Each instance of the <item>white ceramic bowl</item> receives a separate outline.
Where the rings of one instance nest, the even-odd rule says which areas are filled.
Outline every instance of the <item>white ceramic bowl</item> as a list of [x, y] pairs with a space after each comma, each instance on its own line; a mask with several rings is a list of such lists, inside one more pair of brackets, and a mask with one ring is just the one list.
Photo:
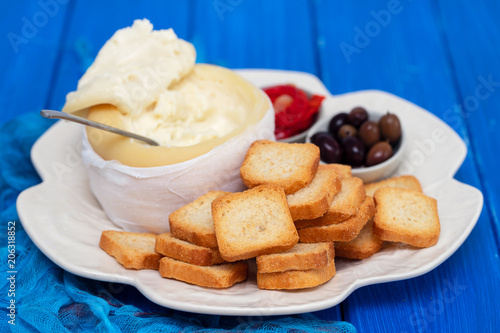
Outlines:
[[[379, 164], [373, 166], [367, 167], [352, 168], [352, 175], [361, 179], [366, 183], [374, 182], [388, 177], [396, 170], [403, 158], [405, 148], [407, 139], [405, 136], [404, 124], [399, 117], [401, 123], [402, 135], [400, 140], [394, 149], [393, 155], [387, 160]], [[329, 121], [337, 114], [345, 111], [340, 109], [338, 112], [334, 112], [328, 117], [319, 120], [307, 131], [306, 142], [310, 143], [313, 135], [319, 132], [328, 132]], [[375, 121], [377, 122], [385, 113], [370, 110], [367, 108], [369, 115], [369, 120]]]

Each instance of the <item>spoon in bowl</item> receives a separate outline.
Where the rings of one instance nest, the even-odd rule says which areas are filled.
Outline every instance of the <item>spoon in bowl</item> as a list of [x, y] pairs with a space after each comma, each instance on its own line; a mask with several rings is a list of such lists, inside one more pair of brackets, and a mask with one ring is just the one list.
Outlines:
[[41, 110], [41, 115], [46, 118], [51, 119], [55, 118], [67, 120], [106, 131], [110, 132], [127, 137], [142, 141], [152, 146], [159, 146], [160, 144], [153, 140], [143, 136], [120, 129], [89, 120], [84, 118], [75, 116], [64, 112], [52, 110]]

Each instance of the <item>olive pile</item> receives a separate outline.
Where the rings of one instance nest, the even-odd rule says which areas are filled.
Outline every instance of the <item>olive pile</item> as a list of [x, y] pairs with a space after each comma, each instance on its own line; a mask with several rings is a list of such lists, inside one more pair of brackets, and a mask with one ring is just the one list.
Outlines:
[[332, 118], [329, 124], [328, 132], [318, 132], [311, 137], [311, 142], [317, 145], [320, 149], [322, 161], [328, 163], [341, 163], [350, 165], [353, 167], [372, 166], [383, 162], [390, 158], [393, 154], [393, 150], [401, 137], [401, 125], [397, 116], [390, 113], [385, 114], [378, 122], [370, 121], [368, 113], [363, 107], [356, 107], [349, 113], [339, 113]]

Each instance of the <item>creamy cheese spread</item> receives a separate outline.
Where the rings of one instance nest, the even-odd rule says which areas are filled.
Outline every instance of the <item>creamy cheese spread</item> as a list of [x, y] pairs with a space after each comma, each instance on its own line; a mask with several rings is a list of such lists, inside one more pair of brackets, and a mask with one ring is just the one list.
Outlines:
[[159, 94], [155, 102], [150, 105], [148, 109], [140, 113], [129, 113], [124, 118], [124, 125], [127, 130], [153, 139], [165, 146], [188, 146], [227, 135], [247, 120], [248, 114], [253, 107], [242, 92], [231, 86], [231, 82], [224, 78], [217, 67], [206, 65], [196, 65], [192, 71], [180, 81], [172, 85], [166, 90]]
[[94, 62], [78, 82], [77, 90], [68, 94], [63, 112], [85, 114], [87, 118], [148, 137], [160, 143], [161, 147], [151, 147], [141, 142], [87, 127], [87, 137], [95, 151], [106, 160], [117, 160], [126, 165], [142, 167], [168, 165], [188, 160], [205, 153], [243, 131], [249, 125], [257, 123], [270, 107], [267, 99], [261, 91], [233, 72], [224, 68], [211, 65], [195, 64], [196, 53], [192, 44], [178, 38], [172, 29], [154, 31], [151, 23], [147, 19], [134, 21], [132, 26], [117, 31], [105, 44], [99, 52]]
[[153, 31], [153, 25], [147, 20], [136, 20], [132, 26], [117, 31], [105, 44], [99, 52], [93, 63], [79, 81], [77, 91], [68, 94], [66, 104], [63, 111], [72, 112], [99, 104], [113, 104], [124, 114], [138, 114], [146, 111], [171, 84], [180, 80], [192, 70], [195, 62], [196, 54], [193, 45], [178, 38], [172, 29]]

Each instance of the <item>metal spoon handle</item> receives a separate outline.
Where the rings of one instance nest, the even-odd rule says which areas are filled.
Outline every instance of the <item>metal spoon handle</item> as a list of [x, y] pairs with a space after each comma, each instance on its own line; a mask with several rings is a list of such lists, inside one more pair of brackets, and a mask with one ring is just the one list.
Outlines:
[[67, 120], [85, 125], [86, 126], [92, 127], [124, 136], [139, 140], [147, 143], [153, 146], [159, 146], [159, 143], [153, 140], [146, 137], [113, 127], [96, 122], [80, 117], [75, 116], [64, 112], [52, 110], [41, 110], [41, 115], [46, 118], [51, 119], [55, 118]]

